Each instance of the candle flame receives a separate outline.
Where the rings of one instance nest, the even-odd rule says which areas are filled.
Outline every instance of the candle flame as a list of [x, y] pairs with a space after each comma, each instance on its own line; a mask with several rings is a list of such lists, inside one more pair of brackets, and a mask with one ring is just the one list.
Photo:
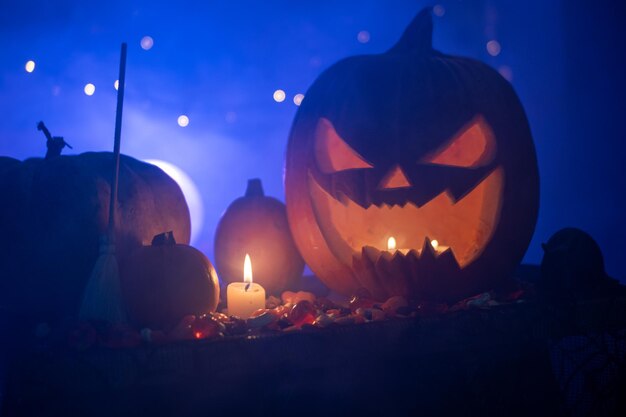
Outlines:
[[438, 245], [439, 247], [439, 242], [437, 240], [433, 240], [431, 241], [431, 245], [435, 251], [436, 249], [437, 251]]
[[389, 237], [387, 244], [388, 250], [389, 251], [397, 250], [396, 249], [396, 241], [394, 237]]
[[244, 265], [244, 269], [243, 278], [244, 282], [250, 284], [253, 282], [252, 271], [251, 260], [249, 254], [245, 255]]

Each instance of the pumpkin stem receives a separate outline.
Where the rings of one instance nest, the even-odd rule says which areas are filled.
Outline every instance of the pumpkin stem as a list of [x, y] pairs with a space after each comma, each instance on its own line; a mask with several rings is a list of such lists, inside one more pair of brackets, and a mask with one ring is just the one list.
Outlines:
[[61, 155], [62, 149], [67, 146], [68, 148], [73, 149], [72, 146], [65, 142], [63, 137], [53, 137], [45, 125], [41, 120], [37, 125], [37, 129], [43, 132], [47, 139], [47, 144], [46, 142], [47, 151], [44, 159], [50, 159]]
[[433, 25], [431, 7], [427, 7], [422, 9], [408, 26], [401, 37], [395, 45], [386, 52], [389, 53], [402, 53], [413, 52], [426, 53], [432, 51], [432, 39]]
[[245, 197], [261, 197], [265, 196], [261, 180], [257, 178], [253, 179], [249, 179], [248, 182], [245, 194]]
[[151, 241], [152, 246], [166, 246], [175, 245], [176, 243], [173, 233], [173, 231], [169, 231], [154, 236], [152, 243]]

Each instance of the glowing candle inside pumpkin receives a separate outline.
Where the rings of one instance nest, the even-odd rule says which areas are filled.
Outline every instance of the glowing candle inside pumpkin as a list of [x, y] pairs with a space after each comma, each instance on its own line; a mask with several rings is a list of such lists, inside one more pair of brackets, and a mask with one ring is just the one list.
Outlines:
[[440, 245], [438, 241], [433, 239], [431, 242], [431, 245], [435, 252], [437, 256], [449, 249], [449, 246]]
[[408, 253], [409, 249], [400, 248], [400, 249], [397, 248], [397, 244], [396, 239], [392, 236], [388, 238], [387, 245], [387, 251], [392, 254], [395, 254], [397, 250], [398, 251], [405, 255]]
[[242, 318], [249, 318], [256, 310], [265, 308], [265, 289], [260, 285], [253, 282], [252, 273], [252, 266], [250, 257], [247, 253], [245, 256], [243, 271], [243, 282], [232, 283], [227, 286], [227, 299], [228, 313]]

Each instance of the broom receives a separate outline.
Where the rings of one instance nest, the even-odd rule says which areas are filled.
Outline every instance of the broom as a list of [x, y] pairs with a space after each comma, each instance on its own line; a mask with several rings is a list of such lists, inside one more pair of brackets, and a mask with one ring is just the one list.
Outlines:
[[103, 320], [112, 323], [124, 323], [126, 319], [121, 296], [120, 282], [118, 265], [115, 253], [115, 209], [117, 202], [117, 195], [119, 174], [121, 129], [125, 76], [127, 45], [122, 43], [121, 52], [117, 98], [116, 119], [114, 139], [114, 167], [111, 186], [108, 226], [106, 235], [101, 237], [100, 253], [85, 289], [79, 314], [79, 318], [83, 320]]

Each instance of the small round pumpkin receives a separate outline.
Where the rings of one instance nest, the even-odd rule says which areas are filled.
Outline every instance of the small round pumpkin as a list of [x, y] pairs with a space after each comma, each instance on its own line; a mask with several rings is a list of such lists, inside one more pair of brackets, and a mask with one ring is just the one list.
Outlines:
[[147, 328], [168, 331], [178, 324], [184, 316], [205, 314], [214, 311], [218, 305], [220, 290], [217, 274], [211, 263], [203, 253], [191, 246], [176, 243], [172, 231], [155, 236], [151, 245], [142, 247], [134, 251], [120, 266], [120, 276], [122, 295], [130, 322], [138, 328]]
[[[412, 22], [396, 45], [385, 53], [349, 57], [328, 68], [308, 90], [294, 120], [287, 147], [285, 182], [287, 211], [291, 229], [298, 248], [311, 269], [331, 289], [349, 296], [364, 286], [375, 298], [384, 299], [394, 294], [419, 299], [451, 302], [498, 286], [506, 280], [520, 262], [533, 233], [538, 211], [539, 182], [535, 150], [525, 113], [511, 85], [495, 70], [476, 60], [442, 54], [432, 48], [432, 18], [429, 10], [423, 10]], [[394, 237], [398, 250], [388, 250], [390, 245]]]
[[253, 280], [263, 286], [268, 294], [279, 294], [283, 291], [294, 287], [299, 281], [303, 273], [304, 263], [294, 244], [287, 220], [284, 204], [275, 198], [265, 196], [260, 179], [250, 179], [245, 195], [231, 203], [218, 223], [215, 238], [215, 256], [216, 266], [221, 278], [226, 282], [241, 282], [243, 278], [243, 267], [246, 253], [250, 255], [253, 272]]
[[[107, 231], [111, 174], [113, 169], [113, 154], [109, 152], [89, 152], [76, 155], [60, 155], [61, 147], [53, 145], [62, 138], [53, 138], [48, 140], [48, 152], [45, 158], [31, 158], [21, 161], [8, 158], [0, 158], [0, 193], [2, 200], [0, 207], [0, 231], [3, 237], [0, 241], [0, 301], [5, 308], [23, 313], [43, 315], [49, 318], [77, 315], [84, 288], [98, 256], [100, 237]], [[176, 182], [156, 166], [122, 155], [120, 159], [120, 170], [115, 238], [117, 258], [121, 261], [135, 249], [150, 242], [153, 236], [165, 230], [173, 230], [183, 243], [189, 243], [190, 223], [189, 211], [183, 194]]]

